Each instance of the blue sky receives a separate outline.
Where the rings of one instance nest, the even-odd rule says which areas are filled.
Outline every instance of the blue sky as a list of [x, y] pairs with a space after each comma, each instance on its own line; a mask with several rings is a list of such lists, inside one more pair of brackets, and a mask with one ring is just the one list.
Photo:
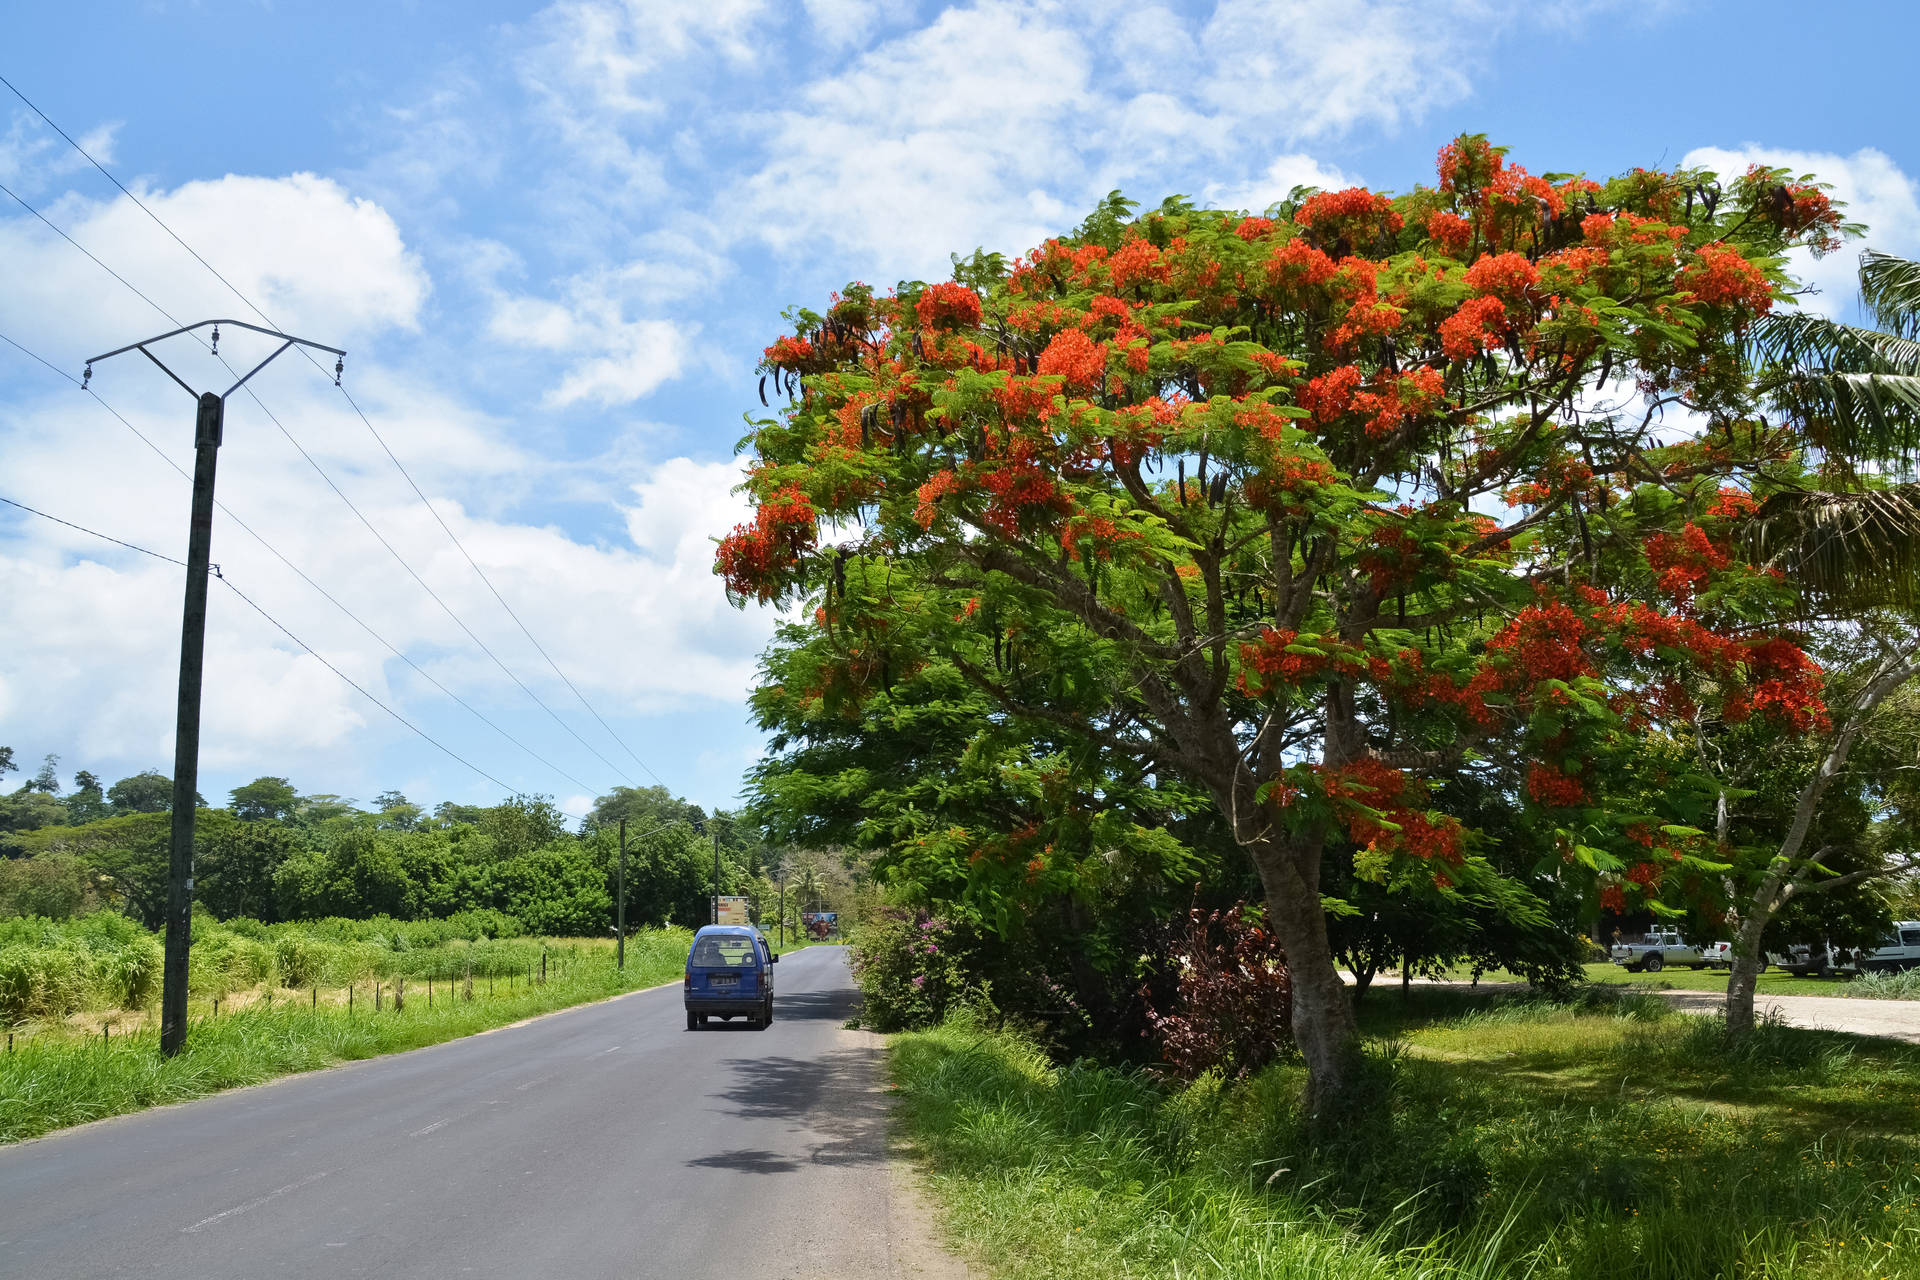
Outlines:
[[[422, 667], [543, 759], [535, 759], [432, 688], [223, 518], [213, 554], [237, 585], [363, 686], [503, 783], [578, 807], [613, 784], [660, 780], [703, 804], [730, 804], [760, 745], [743, 704], [772, 616], [730, 609], [709, 573], [710, 541], [740, 516], [732, 448], [755, 401], [753, 366], [789, 304], [814, 304], [846, 280], [941, 279], [951, 250], [1030, 248], [1116, 185], [1150, 203], [1171, 192], [1257, 209], [1297, 182], [1401, 189], [1430, 179], [1435, 150], [1458, 131], [1485, 131], [1536, 172], [1764, 160], [1820, 173], [1884, 250], [1920, 254], [1919, 137], [1901, 93], [1916, 23], [1905, 6], [1759, 4], [1349, 0], [1222, 0], [1221, 4], [918, 4], [880, 0], [280, 4], [132, 4], [82, 25], [60, 5], [11, 12], [0, 71], [100, 158], [180, 235], [292, 332], [349, 349], [347, 385], [446, 521], [620, 741], [599, 726], [494, 600], [337, 392], [309, 366], [285, 358], [230, 407], [220, 494], [236, 514]], [[170, 766], [180, 581], [174, 568], [0, 507], [0, 742], [111, 778]], [[214, 592], [201, 787], [211, 800], [259, 773], [285, 774], [305, 791], [485, 802], [500, 791], [401, 727], [232, 598]], [[186, 485], [99, 405], [0, 343], [0, 495], [175, 556], [184, 544]], [[0, 91], [0, 181], [183, 320], [245, 313], [241, 303], [12, 97]], [[172, 325], [20, 208], [0, 196], [0, 331], [62, 367]], [[137, 356], [101, 366], [94, 388], [180, 465], [190, 465], [191, 405]], [[553, 710], [542, 710], [463, 635], [268, 421], [263, 403], [474, 633]], [[1849, 307], [1849, 252], [1806, 266], [1825, 310]], [[178, 343], [180, 366], [209, 383], [219, 370]]]

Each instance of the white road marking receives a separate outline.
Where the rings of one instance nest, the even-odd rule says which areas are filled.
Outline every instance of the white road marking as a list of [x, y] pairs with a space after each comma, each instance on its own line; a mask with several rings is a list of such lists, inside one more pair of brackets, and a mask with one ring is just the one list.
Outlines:
[[412, 1132], [407, 1136], [416, 1137], [424, 1136], [438, 1129], [448, 1123], [448, 1120], [442, 1119]]
[[223, 1220], [249, 1211], [328, 1176], [326, 1171], [321, 1171], [202, 1220], [182, 1229], [182, 1233], [196, 1233]]
[[556, 1073], [549, 1073], [528, 1081], [516, 1087], [516, 1091], [524, 1091], [552, 1079]]

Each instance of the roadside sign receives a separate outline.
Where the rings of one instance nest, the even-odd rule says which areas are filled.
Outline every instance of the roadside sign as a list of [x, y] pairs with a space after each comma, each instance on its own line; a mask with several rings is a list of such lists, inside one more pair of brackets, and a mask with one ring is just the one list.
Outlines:
[[716, 923], [723, 925], [745, 925], [750, 923], [749, 912], [749, 898], [742, 896], [720, 896], [717, 900]]

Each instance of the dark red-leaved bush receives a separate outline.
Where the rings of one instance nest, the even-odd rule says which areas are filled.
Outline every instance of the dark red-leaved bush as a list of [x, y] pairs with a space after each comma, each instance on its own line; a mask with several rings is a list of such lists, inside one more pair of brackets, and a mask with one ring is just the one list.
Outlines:
[[1207, 911], [1195, 907], [1168, 932], [1168, 953], [1176, 967], [1178, 998], [1167, 1011], [1149, 1007], [1149, 1034], [1158, 1040], [1161, 1061], [1172, 1073], [1189, 1080], [1215, 1069], [1230, 1077], [1251, 1074], [1272, 1061], [1289, 1041], [1292, 989], [1284, 952], [1272, 933], [1253, 920], [1244, 903], [1223, 910]]

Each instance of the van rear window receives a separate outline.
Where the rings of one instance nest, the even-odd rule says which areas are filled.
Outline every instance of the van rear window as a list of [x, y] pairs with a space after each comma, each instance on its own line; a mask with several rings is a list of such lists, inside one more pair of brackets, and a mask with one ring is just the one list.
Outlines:
[[748, 937], [707, 937], [699, 940], [696, 944], [689, 962], [693, 967], [755, 967], [754, 944]]

